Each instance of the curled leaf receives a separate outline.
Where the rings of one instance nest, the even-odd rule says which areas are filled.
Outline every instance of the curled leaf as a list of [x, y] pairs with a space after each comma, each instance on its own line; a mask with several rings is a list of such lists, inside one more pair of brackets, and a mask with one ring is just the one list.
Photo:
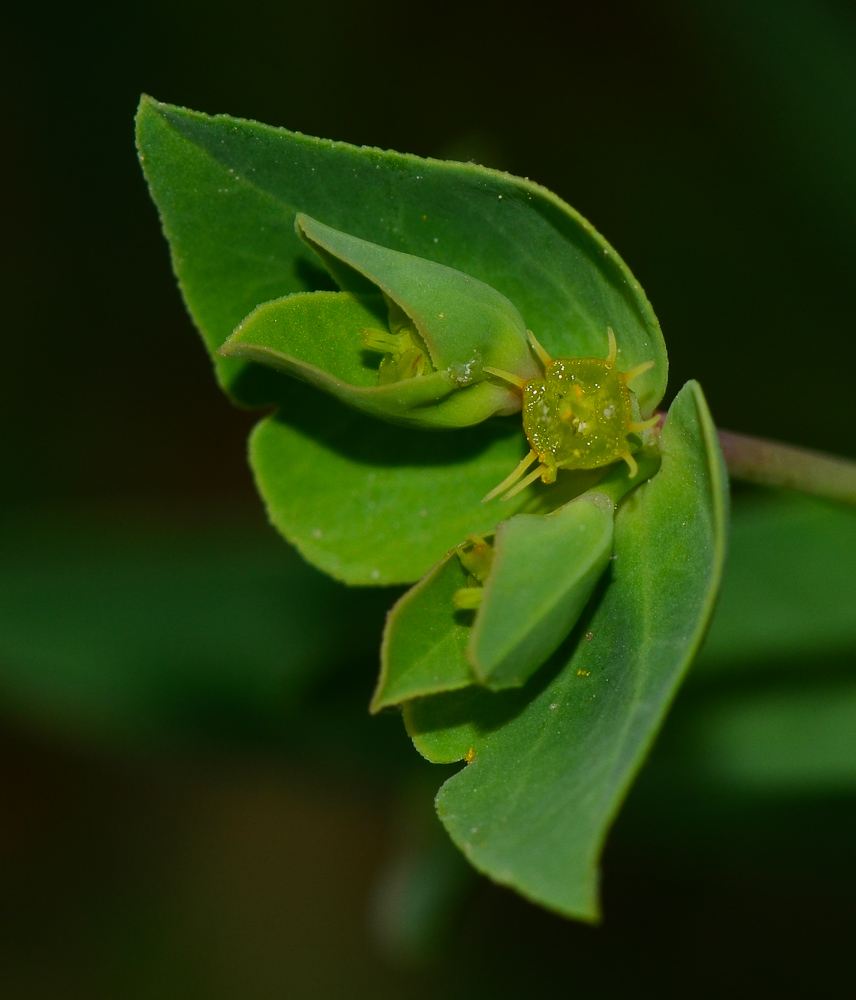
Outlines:
[[220, 351], [225, 356], [255, 361], [297, 377], [373, 416], [424, 426], [441, 425], [447, 410], [444, 405], [459, 387], [446, 373], [441, 372], [379, 384], [377, 360], [370, 364], [361, 337], [362, 331], [378, 324], [378, 316], [386, 310], [381, 296], [322, 291], [311, 293], [298, 293], [260, 305], [240, 324]]
[[[448, 371], [461, 387], [486, 380], [483, 365], [501, 367], [523, 378], [535, 377], [540, 372], [531, 355], [524, 321], [516, 307], [503, 295], [488, 284], [449, 266], [381, 246], [337, 230], [303, 214], [298, 214], [296, 220], [297, 232], [326, 262], [339, 261], [341, 266], [327, 263], [335, 279], [347, 291], [351, 285], [350, 274], [355, 271], [377, 287], [411, 322], [427, 349], [435, 369]], [[509, 392], [508, 387], [496, 386], [502, 390], [506, 407], [497, 413], [515, 413], [521, 406], [519, 394]]]
[[219, 352], [225, 356], [260, 362], [301, 378], [374, 416], [424, 427], [468, 426], [493, 416], [517, 412], [522, 404], [516, 387], [490, 377], [484, 366], [499, 367], [525, 379], [538, 373], [529, 349], [524, 321], [512, 303], [489, 285], [446, 265], [378, 245], [334, 229], [300, 213], [295, 223], [300, 236], [312, 247], [344, 291], [289, 296], [260, 305], [238, 327]]

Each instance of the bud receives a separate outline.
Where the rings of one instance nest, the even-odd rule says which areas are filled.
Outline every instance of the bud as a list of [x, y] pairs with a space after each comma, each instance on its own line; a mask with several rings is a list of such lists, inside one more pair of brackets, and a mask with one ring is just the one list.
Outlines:
[[298, 293], [260, 305], [238, 326], [219, 353], [266, 364], [309, 382], [354, 407], [386, 420], [424, 427], [462, 427], [521, 410], [520, 389], [485, 369], [501, 369], [526, 380], [540, 373], [530, 352], [524, 320], [511, 302], [492, 287], [451, 267], [380, 246], [341, 232], [300, 213], [295, 221], [298, 234], [313, 248], [343, 291]]

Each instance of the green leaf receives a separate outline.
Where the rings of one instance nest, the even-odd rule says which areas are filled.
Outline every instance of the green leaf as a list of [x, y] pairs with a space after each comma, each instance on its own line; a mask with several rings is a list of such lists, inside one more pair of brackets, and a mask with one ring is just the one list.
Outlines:
[[[609, 471], [595, 487], [550, 514], [521, 514], [499, 524], [484, 575], [460, 558], [460, 545], [400, 599], [388, 617], [383, 641], [381, 676], [371, 707], [374, 711], [414, 699], [479, 683], [496, 690], [520, 686], [553, 654], [575, 625], [612, 553], [614, 505], [629, 491], [657, 471], [660, 457], [641, 453], [637, 475], [631, 478], [623, 464]], [[458, 610], [457, 591], [473, 586], [472, 575], [485, 584], [474, 591], [479, 599], [476, 612]]]
[[[542, 374], [531, 356], [524, 320], [510, 301], [490, 286], [456, 269], [409, 254], [388, 249], [336, 230], [301, 213], [297, 218], [298, 231], [310, 245], [345, 262], [367, 278], [405, 312], [428, 347], [435, 368], [467, 368], [466, 379], [471, 382], [486, 377], [476, 369], [481, 363], [495, 365], [528, 379]], [[518, 395], [516, 409], [521, 404]]]
[[362, 328], [384, 322], [386, 307], [380, 294], [364, 295], [327, 291], [297, 293], [262, 304], [240, 323], [221, 351], [222, 356], [246, 357], [285, 371], [335, 395], [342, 384], [358, 389], [377, 388], [377, 367], [366, 363], [366, 353], [361, 346], [359, 332]]
[[416, 697], [454, 690], [471, 685], [474, 679], [466, 658], [466, 648], [470, 637], [472, 613], [455, 609], [454, 600], [455, 592], [467, 585], [468, 575], [454, 549], [394, 605], [387, 619], [381, 651], [381, 673], [371, 706], [373, 713]]
[[603, 493], [589, 492], [548, 515], [520, 514], [497, 525], [494, 563], [483, 589], [478, 611], [460, 610], [453, 599], [458, 591], [468, 586], [469, 575], [454, 550], [398, 601], [388, 617], [382, 647], [380, 680], [372, 702], [373, 712], [414, 699], [479, 683], [496, 690], [520, 686], [554, 652], [570, 632], [608, 562], [612, 545], [614, 502]]
[[623, 371], [652, 359], [656, 365], [633, 383], [645, 414], [657, 405], [665, 389], [668, 363], [659, 327], [647, 299], [617, 254], [590, 225], [553, 194], [527, 181], [470, 164], [447, 163], [326, 141], [223, 116], [213, 118], [143, 98], [137, 120], [140, 157], [172, 251], [173, 264], [191, 315], [202, 333], [224, 388], [243, 405], [274, 404], [279, 412], [255, 431], [250, 457], [272, 521], [313, 562], [350, 583], [414, 581], [468, 533], [484, 533], [539, 494], [536, 488], [515, 505], [489, 504], [479, 510], [479, 499], [511, 470], [526, 451], [518, 423], [501, 432], [486, 426], [440, 445], [424, 432], [381, 429], [331, 399], [261, 366], [215, 354], [238, 324], [261, 304], [298, 292], [330, 289], [329, 278], [294, 228], [298, 211], [371, 243], [453, 268], [489, 286], [510, 301], [552, 356], [607, 355], [607, 325], [617, 332]]
[[334, 577], [351, 584], [408, 584], [421, 577], [437, 560], [468, 535], [491, 532], [497, 521], [539, 500], [549, 489], [535, 485], [510, 503], [482, 503], [482, 497], [518, 463], [526, 448], [521, 434], [500, 421], [442, 434], [406, 429], [362, 415], [296, 382], [276, 416], [259, 423], [250, 437], [250, 456], [259, 489], [267, 502], [269, 516], [277, 528], [298, 547], [306, 559]]
[[597, 864], [607, 830], [650, 746], [707, 626], [721, 577], [725, 547], [727, 507], [726, 479], [715, 431], [699, 386], [689, 382], [676, 398], [661, 434], [662, 470], [625, 501], [616, 518], [614, 559], [605, 589], [590, 617], [523, 690], [493, 693], [469, 689], [409, 703], [404, 717], [418, 750], [433, 761], [473, 760], [442, 787], [437, 799], [438, 814], [454, 840], [478, 869], [534, 900], [567, 915], [593, 921], [599, 917]]
[[495, 690], [520, 686], [548, 659], [570, 632], [608, 562], [612, 547], [614, 504], [602, 494], [592, 491], [548, 515], [519, 515], [497, 526], [494, 567], [484, 587], [484, 596], [473, 625], [469, 655], [477, 680]]

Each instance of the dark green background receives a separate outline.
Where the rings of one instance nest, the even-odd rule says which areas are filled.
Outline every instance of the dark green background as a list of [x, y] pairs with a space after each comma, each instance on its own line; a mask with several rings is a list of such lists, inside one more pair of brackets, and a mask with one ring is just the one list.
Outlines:
[[[50, 636], [59, 603], [92, 578], [66, 615], [122, 617], [132, 605], [147, 636], [166, 613], [134, 596], [163, 590], [156, 582], [126, 584], [146, 551], [171, 581], [206, 537], [264, 554], [264, 573], [293, 572], [262, 520], [243, 456], [251, 416], [233, 411], [217, 391], [170, 274], [166, 249], [134, 155], [132, 119], [140, 91], [200, 110], [249, 117], [330, 138], [481, 162], [530, 177], [553, 189], [591, 220], [627, 260], [658, 311], [671, 354], [671, 394], [690, 376], [701, 380], [719, 425], [855, 456], [853, 294], [856, 257], [856, 8], [830, 0], [505, 4], [187, 3], [139, 8], [16, 7], [5, 15], [2, 36], [4, 330], [2, 505], [9, 594], [25, 576], [44, 598], [31, 635]], [[803, 812], [720, 808], [672, 792], [658, 808], [659, 825], [630, 811], [606, 857], [604, 930], [571, 926], [487, 885], [477, 889], [440, 964], [413, 972], [381, 958], [363, 924], [367, 899], [392, 837], [395, 790], [406, 779], [440, 783], [428, 765], [404, 779], [413, 753], [394, 719], [365, 719], [383, 601], [319, 590], [315, 629], [344, 629], [351, 653], [328, 649], [329, 676], [347, 680], [331, 721], [297, 735], [290, 699], [247, 680], [236, 665], [180, 662], [181, 692], [160, 690], [144, 720], [133, 696], [123, 716], [110, 694], [128, 683], [119, 659], [92, 648], [104, 671], [98, 683], [71, 668], [63, 687], [20, 649], [2, 665], [0, 865], [0, 992], [9, 997], [268, 997], [517, 995], [525, 988], [584, 996], [849, 996], [848, 933], [854, 886], [784, 852], [773, 864], [763, 830], [801, 830]], [[847, 844], [855, 822], [848, 802], [821, 803], [804, 833], [808, 863], [819, 824]], [[205, 590], [213, 572], [197, 557], [176, 599], [201, 621], [222, 595]], [[312, 693], [318, 721], [327, 717], [332, 682]], [[149, 660], [171, 646], [168, 627]]]

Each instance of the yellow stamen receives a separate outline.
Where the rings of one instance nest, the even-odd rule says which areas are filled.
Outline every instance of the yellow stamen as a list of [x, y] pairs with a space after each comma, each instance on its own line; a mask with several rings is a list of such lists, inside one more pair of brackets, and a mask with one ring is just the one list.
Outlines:
[[507, 501], [519, 493], [538, 478], [541, 477], [546, 470], [546, 466], [539, 466], [535, 470], [526, 477], [512, 489], [502, 497], [502, 501]]
[[630, 476], [632, 478], [636, 476], [638, 472], [638, 466], [632, 454], [627, 450], [621, 457], [628, 465]]
[[510, 486], [514, 484], [538, 456], [534, 450], [530, 450], [528, 454], [519, 464], [510, 475], [505, 478], [499, 485], [492, 490], [483, 498], [482, 502], [488, 502], [497, 496]]
[[537, 339], [531, 330], [527, 330], [527, 336], [532, 347], [542, 364], [546, 368], [552, 364], [552, 359]]
[[632, 421], [628, 423], [628, 430], [633, 433], [641, 432], [652, 428], [658, 425], [660, 421], [659, 415], [656, 415], [648, 419], [637, 423]]
[[453, 595], [453, 604], [459, 610], [475, 610], [481, 605], [484, 593], [483, 589], [480, 585], [479, 587], [467, 587], [457, 590]]
[[365, 349], [376, 352], [398, 354], [402, 353], [402, 339], [401, 335], [382, 330], [370, 328], [364, 328], [359, 331], [361, 344]]
[[615, 363], [617, 356], [617, 342], [615, 334], [611, 327], [607, 327], [607, 332], [609, 348], [607, 358], [605, 359], [608, 365], [613, 366]]
[[483, 371], [500, 378], [521, 389], [526, 385], [526, 380], [509, 372], [488, 366], [484, 366]]
[[641, 364], [630, 371], [623, 374], [624, 381], [627, 383], [654, 367], [655, 363], [654, 361], [648, 361]]

